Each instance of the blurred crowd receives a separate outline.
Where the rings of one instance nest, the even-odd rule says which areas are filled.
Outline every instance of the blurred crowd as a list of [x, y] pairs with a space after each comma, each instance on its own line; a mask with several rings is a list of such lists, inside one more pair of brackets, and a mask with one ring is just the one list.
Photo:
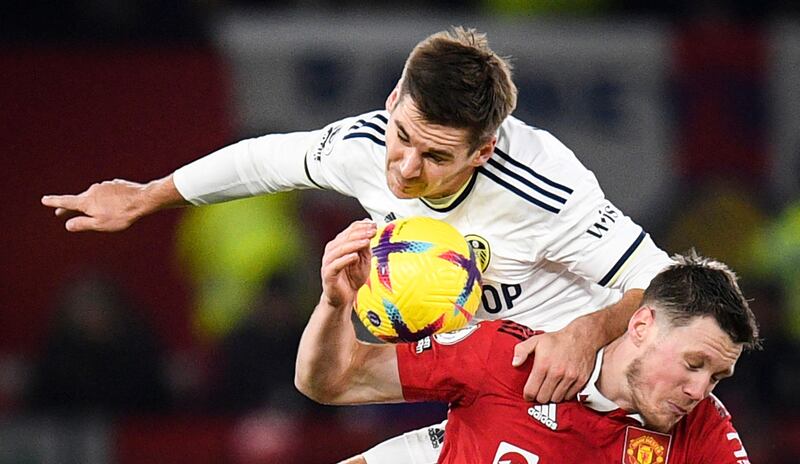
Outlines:
[[554, 1], [532, 0], [444, 0], [433, 1], [413, 0], [399, 4], [388, 0], [372, 1], [367, 4], [350, 0], [298, 0], [281, 2], [252, 0], [187, 0], [168, 2], [152, 0], [74, 0], [55, 3], [41, 0], [13, 2], [4, 6], [0, 21], [0, 40], [21, 42], [40, 41], [86, 41], [99, 40], [117, 42], [133, 41], [154, 42], [167, 40], [191, 43], [204, 40], [215, 15], [231, 10], [242, 9], [320, 14], [384, 13], [388, 15], [413, 12], [456, 14], [460, 16], [479, 14], [515, 17], [587, 17], [614, 18], [647, 17], [681, 23], [689, 19], [716, 16], [743, 23], [755, 23], [800, 12], [797, 2], [789, 0], [719, 0], [684, 1], [648, 0], [570, 0]]

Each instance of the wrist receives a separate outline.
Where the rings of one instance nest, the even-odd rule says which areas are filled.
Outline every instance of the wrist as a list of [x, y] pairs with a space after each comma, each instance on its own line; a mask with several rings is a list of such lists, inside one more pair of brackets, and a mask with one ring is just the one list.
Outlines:
[[320, 309], [335, 312], [344, 312], [348, 311], [348, 315], [353, 302], [351, 299], [341, 297], [341, 296], [330, 295], [323, 290], [319, 304]]
[[140, 187], [137, 192], [133, 212], [137, 219], [162, 209], [171, 207], [188, 205], [189, 203], [181, 196], [174, 183], [172, 174], [166, 177], [148, 182]]

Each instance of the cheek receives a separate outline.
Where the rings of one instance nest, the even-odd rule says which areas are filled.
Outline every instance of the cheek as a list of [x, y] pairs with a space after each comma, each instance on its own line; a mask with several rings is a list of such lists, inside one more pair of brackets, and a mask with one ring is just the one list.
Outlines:
[[394, 164], [402, 157], [402, 151], [395, 148], [397, 146], [391, 142], [387, 139], [386, 144], [386, 162], [387, 166]]
[[661, 395], [668, 390], [672, 389], [678, 382], [678, 380], [682, 373], [679, 366], [667, 359], [656, 359], [654, 358], [643, 364], [641, 379], [643, 389], [650, 392], [654, 395]]
[[656, 375], [653, 380], [652, 387], [655, 394], [661, 397], [675, 397], [675, 395], [681, 391], [682, 386], [686, 381], [686, 372], [684, 368], [680, 366], [672, 367], [663, 368]]
[[464, 166], [449, 165], [441, 166], [431, 163], [426, 168], [427, 172], [434, 177], [443, 181], [447, 181], [454, 178], [458, 177], [464, 170]]

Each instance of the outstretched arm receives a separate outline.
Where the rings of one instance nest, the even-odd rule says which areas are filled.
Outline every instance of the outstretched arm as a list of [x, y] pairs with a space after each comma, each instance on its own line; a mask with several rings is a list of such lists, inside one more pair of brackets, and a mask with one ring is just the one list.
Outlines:
[[307, 174], [306, 152], [322, 140], [326, 131], [319, 131], [272, 134], [235, 143], [200, 158], [182, 167], [169, 176], [143, 184], [118, 179], [95, 184], [78, 195], [46, 195], [41, 200], [43, 205], [55, 208], [56, 216], [66, 219], [66, 229], [72, 232], [89, 231], [113, 232], [126, 229], [139, 218], [164, 208], [192, 204], [198, 205], [216, 203], [264, 194], [295, 189], [321, 187], [323, 174], [317, 172], [316, 185]]
[[124, 230], [140, 218], [161, 209], [188, 204], [175, 187], [172, 175], [143, 184], [118, 179], [94, 184], [82, 193], [74, 195], [47, 195], [41, 198], [42, 205], [55, 208], [55, 215], [67, 219], [65, 226], [69, 232], [93, 231], [112, 232]]
[[367, 344], [357, 341], [350, 317], [355, 294], [368, 277], [371, 255], [369, 242], [376, 232], [376, 225], [366, 219], [352, 224], [326, 245], [321, 270], [323, 293], [301, 337], [296, 363], [295, 385], [302, 393], [318, 402], [328, 404], [353, 404], [398, 402], [403, 401], [402, 389], [399, 376], [395, 346]]

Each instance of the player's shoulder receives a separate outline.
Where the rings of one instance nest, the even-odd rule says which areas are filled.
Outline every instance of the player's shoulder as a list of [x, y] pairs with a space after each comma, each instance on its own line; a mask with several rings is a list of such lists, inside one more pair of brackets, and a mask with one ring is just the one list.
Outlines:
[[349, 141], [350, 144], [365, 144], [363, 145], [385, 148], [385, 142], [386, 138], [385, 133], [388, 122], [388, 113], [384, 110], [375, 110], [341, 120], [337, 125], [341, 133], [342, 140]]
[[386, 112], [377, 110], [362, 114], [348, 117], [332, 122], [319, 131], [319, 140], [309, 152], [309, 161], [332, 166], [340, 166], [346, 169], [355, 164], [363, 167], [370, 166], [382, 166], [385, 152], [385, 129], [388, 116]]
[[[570, 178], [574, 179], [574, 175], [590, 172], [578, 159], [570, 149], [554, 135], [547, 130], [530, 125], [513, 116], [508, 116], [500, 127], [497, 145], [498, 151], [504, 153], [507, 157], [533, 167], [544, 174], [559, 178], [568, 184]], [[497, 151], [494, 155], [501, 155]]]
[[497, 142], [493, 155], [478, 171], [488, 180], [487, 184], [495, 185], [500, 190], [519, 200], [515, 205], [523, 204], [531, 206], [530, 210], [535, 212], [552, 213], [557, 217], [565, 208], [571, 208], [583, 200], [574, 200], [602, 196], [601, 190], [593, 173], [582, 165], [572, 151], [546, 130], [533, 127], [516, 118], [509, 116], [499, 128]]
[[531, 369], [533, 361], [532, 354], [522, 367], [514, 367], [511, 363], [516, 345], [541, 332], [509, 320], [498, 320], [481, 322], [482, 330], [485, 331], [487, 355], [485, 362], [488, 375], [486, 379], [492, 387], [485, 387], [490, 389], [499, 388], [515, 397], [522, 391]]
[[513, 351], [514, 346], [520, 342], [524, 341], [533, 336], [543, 332], [534, 330], [526, 326], [511, 320], [503, 319], [481, 321], [476, 326], [482, 343], [490, 343], [492, 347], [492, 352], [505, 351]]
[[480, 344], [491, 343], [495, 344], [516, 345], [517, 342], [523, 341], [540, 332], [518, 323], [510, 320], [500, 319], [495, 320], [485, 320], [454, 331], [434, 335], [433, 340], [439, 345], [443, 345], [447, 346], [459, 343]]
[[730, 420], [731, 415], [721, 400], [713, 394], [709, 394], [709, 396], [702, 401], [698, 405], [695, 409], [699, 411], [699, 416], [704, 417], [708, 416], [721, 420]]
[[727, 409], [719, 398], [712, 394], [703, 400], [690, 412], [686, 418], [686, 427], [692, 431], [698, 432], [710, 429], [723, 424], [731, 422], [731, 416]]
[[491, 323], [495, 333], [494, 337], [502, 342], [514, 344], [524, 341], [533, 336], [542, 332], [543, 331], [538, 331], [514, 321], [503, 319], [498, 319], [500, 320], [488, 321], [486, 323]]

